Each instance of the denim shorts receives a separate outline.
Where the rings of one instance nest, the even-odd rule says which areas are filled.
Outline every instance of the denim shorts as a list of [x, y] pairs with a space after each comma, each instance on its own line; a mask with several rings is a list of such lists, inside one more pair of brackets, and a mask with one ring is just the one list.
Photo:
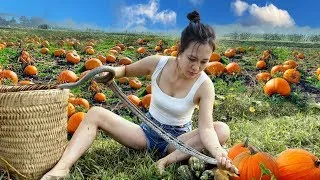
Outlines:
[[[140, 126], [143, 130], [146, 136], [147, 140], [147, 149], [150, 153], [151, 152], [155, 150], [158, 153], [160, 153], [161, 157], [165, 156], [167, 151], [169, 147], [169, 143], [168, 143], [146, 124], [143, 121], [140, 125]], [[159, 127], [163, 129], [165, 131], [175, 137], [177, 137], [192, 130], [192, 123], [191, 121], [181, 126], [174, 126], [163, 124], [159, 122], [154, 118], [153, 118], [149, 112], [148, 113], [147, 111], [146, 116]]]

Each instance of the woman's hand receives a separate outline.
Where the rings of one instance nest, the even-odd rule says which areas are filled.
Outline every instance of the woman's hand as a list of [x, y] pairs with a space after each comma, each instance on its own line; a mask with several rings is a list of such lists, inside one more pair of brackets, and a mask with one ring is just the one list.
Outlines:
[[226, 150], [221, 147], [220, 147], [218, 148], [217, 148], [214, 154], [213, 154], [217, 161], [217, 165], [219, 169], [226, 170], [228, 171], [236, 174], [239, 175], [239, 170], [232, 164], [232, 160], [229, 158], [227, 154], [228, 154]]

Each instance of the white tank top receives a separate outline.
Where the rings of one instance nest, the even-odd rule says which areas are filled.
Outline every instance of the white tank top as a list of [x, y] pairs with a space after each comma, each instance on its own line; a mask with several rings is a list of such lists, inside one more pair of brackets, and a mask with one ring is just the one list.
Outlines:
[[202, 71], [199, 77], [193, 85], [188, 94], [183, 98], [176, 98], [168, 95], [163, 92], [160, 88], [157, 83], [157, 78], [160, 73], [170, 57], [171, 56], [163, 56], [159, 61], [152, 75], [151, 82], [152, 92], [152, 96], [149, 111], [152, 116], [158, 121], [163, 124], [171, 125], [176, 126], [180, 126], [185, 124], [191, 121], [192, 115], [194, 111], [196, 104], [193, 103], [194, 96], [196, 92], [200, 86], [208, 77], [205, 72]]

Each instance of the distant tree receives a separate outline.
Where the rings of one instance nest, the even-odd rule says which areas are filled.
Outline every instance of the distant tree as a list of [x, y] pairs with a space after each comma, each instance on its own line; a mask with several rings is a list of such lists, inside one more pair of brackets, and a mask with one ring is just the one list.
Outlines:
[[49, 29], [49, 25], [47, 24], [42, 24], [37, 27], [40, 29]]

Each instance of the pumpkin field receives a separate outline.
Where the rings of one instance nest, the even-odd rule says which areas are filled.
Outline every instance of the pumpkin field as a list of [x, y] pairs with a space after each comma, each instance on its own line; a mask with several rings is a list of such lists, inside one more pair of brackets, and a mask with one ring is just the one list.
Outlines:
[[[246, 179], [250, 173], [245, 169], [256, 167], [255, 171], [261, 179], [300, 179], [320, 179], [320, 162], [316, 157], [320, 158], [320, 44], [316, 42], [299, 42], [275, 40], [246, 40], [218, 37], [216, 41], [216, 48], [205, 71], [213, 82], [215, 87], [214, 120], [227, 123], [231, 131], [231, 136], [226, 145], [235, 164], [245, 164], [240, 171], [240, 179]], [[0, 86], [35, 84], [55, 85], [67, 82], [76, 82], [90, 70], [102, 65], [113, 66], [121, 66], [130, 64], [150, 55], [158, 55], [177, 56], [179, 45], [179, 37], [166, 35], [91, 32], [48, 30], [14, 29], [0, 29]], [[157, 154], [133, 150], [118, 143], [100, 130], [92, 146], [76, 163], [70, 171], [70, 179], [202, 179], [219, 179], [218, 174], [228, 180], [228, 175], [222, 170], [207, 171], [217, 168], [209, 164], [194, 165], [201, 162], [193, 157], [184, 162], [170, 165], [162, 175], [157, 171], [156, 164]], [[137, 124], [142, 122], [120, 100], [106, 85], [92, 81], [88, 81], [77, 88], [70, 90], [69, 102], [66, 108], [68, 115], [68, 136], [69, 140], [88, 110], [94, 106], [101, 106]], [[134, 104], [142, 111], [147, 113], [152, 95], [150, 75], [141, 77], [128, 77], [115, 79], [116, 83]], [[294, 164], [294, 160], [305, 163], [306, 170], [296, 167], [290, 169], [282, 168], [290, 164]], [[0, 179], [7, 179], [9, 175], [5, 169], [0, 169]], [[197, 116], [198, 112], [196, 108], [193, 118], [193, 128], [197, 128]], [[241, 162], [240, 155], [252, 157], [251, 161]], [[254, 158], [252, 153], [260, 153], [260, 159]], [[246, 144], [245, 151], [241, 149], [239, 143]], [[248, 153], [239, 155], [241, 150]], [[265, 163], [259, 165], [260, 160]]]

